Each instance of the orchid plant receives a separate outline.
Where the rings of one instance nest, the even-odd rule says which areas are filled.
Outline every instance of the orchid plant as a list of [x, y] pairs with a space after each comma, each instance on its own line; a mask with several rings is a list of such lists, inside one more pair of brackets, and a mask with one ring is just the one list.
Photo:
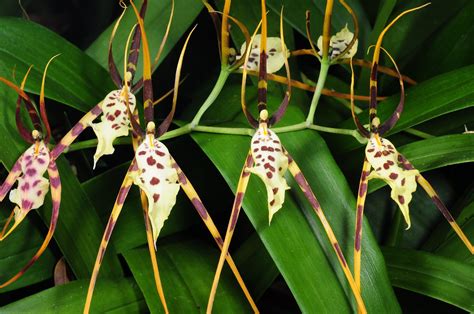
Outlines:
[[[220, 55], [220, 73], [210, 93], [189, 122], [176, 121], [180, 127], [170, 130], [176, 111], [183, 60], [194, 28], [190, 31], [179, 54], [172, 91], [155, 100], [151, 75], [163, 52], [172, 24], [175, 2], [171, 0], [171, 13], [156, 57], [152, 61], [144, 23], [148, 1], [143, 0], [140, 10], [130, 1], [136, 22], [125, 41], [123, 70], [114, 62], [113, 43], [127, 9], [125, 2], [120, 1], [123, 10], [113, 27], [108, 43], [108, 72], [116, 87], [78, 121], [54, 147], [45, 106], [45, 91], [48, 67], [56, 56], [50, 59], [43, 71], [38, 110], [24, 88], [30, 68], [20, 85], [0, 76], [0, 81], [18, 94], [16, 106], [16, 125], [22, 138], [31, 145], [19, 157], [0, 188], [0, 202], [10, 193], [8, 198], [15, 206], [0, 233], [0, 241], [5, 240], [21, 223], [29, 212], [42, 206], [50, 189], [52, 199], [52, 212], [47, 233], [39, 249], [18, 273], [0, 285], [4, 288], [19, 279], [45, 251], [55, 232], [61, 198], [61, 182], [56, 164], [56, 159], [73, 145], [72, 150], [94, 146], [93, 167], [105, 168], [100, 158], [114, 153], [114, 145], [131, 145], [134, 154], [117, 195], [103, 234], [91, 276], [84, 305], [84, 313], [90, 313], [96, 283], [109, 242], [132, 185], [138, 186], [145, 225], [147, 248], [150, 255], [154, 285], [164, 312], [169, 314], [170, 294], [161, 280], [156, 255], [160, 247], [159, 238], [165, 223], [170, 216], [181, 187], [221, 251], [209, 293], [207, 312], [211, 314], [225, 260], [229, 266], [253, 312], [259, 313], [252, 284], [248, 288], [229, 251], [251, 174], [255, 174], [264, 185], [269, 229], [282, 216], [289, 187], [288, 170], [312, 209], [309, 225], [315, 213], [327, 235], [320, 237], [318, 229], [313, 234], [328, 247], [327, 258], [336, 260], [334, 270], [348, 286], [342, 294], [351, 292], [355, 300], [344, 300], [349, 308], [352, 304], [361, 314], [371, 310], [374, 300], [361, 294], [369, 289], [361, 284], [362, 221], [369, 179], [381, 179], [390, 186], [392, 199], [397, 203], [409, 229], [410, 223], [409, 205], [419, 182], [472, 255], [473, 246], [430, 184], [384, 135], [398, 122], [404, 106], [405, 94], [404, 83], [417, 84], [414, 80], [401, 74], [392, 57], [381, 46], [384, 35], [402, 16], [424, 6], [402, 12], [382, 31], [375, 46], [372, 62], [354, 58], [359, 48], [359, 24], [353, 9], [343, 0], [338, 1], [351, 16], [352, 22], [337, 30], [333, 36], [330, 32], [334, 1], [328, 0], [325, 8], [322, 34], [313, 38], [310, 28], [310, 13], [306, 12], [306, 32], [310, 48], [292, 51], [286, 46], [283, 29], [283, 8], [280, 15], [280, 37], [268, 37], [266, 2], [261, 0], [261, 34], [259, 25], [252, 36], [242, 22], [230, 14], [231, 0], [224, 1], [222, 13], [213, 8], [207, 1], [203, 2], [215, 25]], [[347, 257], [344, 237], [339, 237], [338, 226], [330, 223], [308, 181], [318, 179], [305, 176], [278, 135], [307, 129], [350, 136], [367, 146], [358, 189], [354, 239], [354, 267]], [[248, 152], [238, 182], [232, 209], [226, 232], [223, 238], [192, 184], [171, 154], [172, 148], [162, 141], [194, 132], [251, 136]], [[242, 128], [202, 125], [201, 119], [223, 90], [231, 74], [242, 75], [240, 99], [243, 113], [251, 127]], [[350, 95], [326, 88], [330, 66], [342, 64], [351, 69], [356, 65], [371, 68], [369, 96], [355, 95], [353, 70]], [[315, 124], [315, 114], [322, 95], [351, 100], [343, 102], [351, 111], [356, 129], [328, 127]], [[377, 114], [377, 101], [387, 98], [377, 95], [377, 74], [381, 72], [399, 79], [401, 99], [394, 113], [382, 124]], [[306, 119], [297, 124], [275, 127], [285, 114], [290, 102], [292, 87], [312, 92], [312, 97]], [[302, 82], [291, 78], [288, 59], [300, 55], [310, 55], [320, 62], [319, 74], [314, 83], [307, 79]], [[274, 81], [286, 86], [284, 98], [272, 114], [267, 106], [267, 81]], [[246, 100], [247, 78], [250, 74], [257, 77], [257, 110], [250, 109]], [[155, 117], [154, 106], [171, 93], [173, 97], [169, 113], [160, 121]], [[354, 100], [368, 101], [370, 125], [368, 131], [357, 116], [362, 110], [355, 106]], [[72, 144], [89, 126], [97, 139]], [[231, 22], [243, 35], [245, 42], [231, 43]], [[394, 66], [390, 69], [379, 64], [381, 50], [386, 52]], [[136, 78], [140, 54], [143, 60], [143, 78]], [[143, 111], [136, 96], [143, 87]], [[27, 124], [22, 120], [24, 107], [30, 120]], [[409, 133], [425, 136], [419, 130], [405, 129]], [[285, 66], [286, 76], [276, 74]], [[100, 303], [96, 294], [95, 302]]]

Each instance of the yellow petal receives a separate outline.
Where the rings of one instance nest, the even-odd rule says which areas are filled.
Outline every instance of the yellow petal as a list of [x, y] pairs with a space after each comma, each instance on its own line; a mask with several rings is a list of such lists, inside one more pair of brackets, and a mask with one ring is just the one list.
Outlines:
[[288, 167], [288, 158], [284, 155], [281, 143], [277, 135], [272, 131], [268, 129], [259, 128], [252, 139], [251, 148], [254, 161], [254, 166], [249, 170], [260, 178], [264, 182], [267, 192], [269, 216], [269, 222], [270, 224], [273, 216], [283, 205], [285, 197], [285, 191], [289, 189], [284, 176]]

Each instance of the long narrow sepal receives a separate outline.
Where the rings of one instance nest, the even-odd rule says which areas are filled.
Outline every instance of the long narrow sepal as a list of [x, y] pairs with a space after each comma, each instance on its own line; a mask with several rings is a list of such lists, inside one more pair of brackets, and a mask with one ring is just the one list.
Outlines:
[[[193, 205], [209, 231], [213, 237], [220, 250], [222, 250], [223, 244], [223, 240], [218, 230], [209, 214], [196, 191], [191, 183], [174, 159], [172, 159], [173, 167], [177, 169], [178, 176], [180, 185], [187, 196]], [[254, 312], [258, 313], [259, 311], [244, 282], [242, 277], [239, 272], [230, 254], [228, 252], [225, 257], [226, 261], [231, 269]]]
[[351, 77], [350, 94], [351, 112], [354, 122], [360, 134], [366, 138], [370, 138], [370, 132], [361, 124], [359, 119], [355, 111], [354, 92], [354, 73], [352, 61], [352, 58], [350, 59]]
[[356, 300], [358, 308], [361, 313], [367, 313], [363, 299], [359, 290], [355, 283], [354, 279], [334, 233], [328, 221], [327, 220], [321, 207], [311, 188], [300, 169], [296, 163], [286, 150], [285, 150], [289, 160], [289, 165], [288, 169], [301, 189], [322, 224], [326, 234], [331, 243], [333, 249], [336, 254], [337, 258]]
[[46, 249], [49, 243], [53, 236], [56, 226], [58, 218], [61, 198], [61, 184], [58, 170], [54, 160], [51, 160], [48, 168], [48, 172], [50, 180], [51, 193], [52, 201], [52, 210], [50, 223], [49, 227], [48, 232], [42, 244], [38, 250], [35, 254], [19, 272], [8, 280], [0, 285], [0, 289], [5, 287], [11, 284], [20, 278], [40, 257]]
[[54, 59], [60, 55], [61, 54], [57, 54], [50, 59], [46, 65], [43, 74], [41, 87], [40, 92], [39, 106], [40, 108], [40, 114], [43, 125], [45, 129], [44, 142], [48, 143], [51, 136], [51, 130], [47, 116], [46, 112], [45, 103], [45, 90], [44, 92], [47, 72], [49, 66]]
[[[271, 116], [268, 123], [268, 126], [271, 126], [277, 123], [283, 116], [288, 106], [291, 96], [291, 77], [289, 65], [288, 60], [285, 54], [284, 59], [284, 63], [286, 72], [287, 84], [287, 89], [284, 97], [278, 108]], [[283, 7], [280, 13], [280, 27], [281, 47], [282, 51], [286, 51], [285, 38], [284, 40], [283, 17]]]
[[21, 155], [14, 164], [6, 179], [0, 187], [0, 203], [4, 199], [7, 194], [11, 189], [18, 178], [21, 174], [22, 173], [21, 166], [21, 162], [24, 155]]
[[177, 103], [178, 91], [180, 83], [180, 78], [183, 61], [186, 50], [188, 44], [192, 34], [198, 25], [195, 25], [188, 35], [181, 51], [176, 69], [174, 85], [173, 94], [172, 106], [170, 112], [158, 128], [157, 135], [158, 137], [164, 134], [168, 129], [173, 119], [176, 108]]
[[356, 221], [355, 226], [354, 249], [354, 279], [357, 287], [361, 292], [361, 282], [360, 278], [361, 268], [361, 255], [362, 233], [363, 219], [365, 203], [368, 187], [368, 177], [370, 174], [371, 166], [367, 159], [364, 159], [361, 175], [359, 183], [358, 193], [356, 207]]
[[111, 78], [117, 87], [121, 88], [123, 83], [113, 56], [113, 42], [117, 30], [126, 11], [126, 6], [121, 1], [120, 4], [122, 6], [123, 10], [121, 14], [114, 25], [109, 39], [108, 52], [108, 67]]
[[60, 155], [62, 153], [67, 149], [86, 128], [90, 126], [93, 121], [102, 113], [102, 102], [101, 102], [95, 106], [80, 119], [67, 134], [63, 136], [63, 137], [59, 142], [52, 150], [50, 155], [53, 160], [56, 160]]
[[404, 108], [405, 96], [405, 92], [403, 79], [398, 67], [395, 61], [389, 53], [385, 49], [381, 47], [381, 48], [387, 55], [390, 59], [392, 63], [393, 63], [399, 79], [400, 91], [400, 99], [398, 104], [395, 110], [392, 114], [379, 128], [379, 134], [382, 135], [387, 132], [397, 123]]
[[122, 183], [109, 219], [104, 233], [102, 239], [96, 259], [93, 270], [89, 285], [83, 313], [85, 314], [89, 313], [91, 305], [93, 293], [99, 272], [102, 261], [106, 251], [107, 246], [111, 236], [117, 220], [121, 212], [124, 203], [133, 182], [131, 175], [133, 172], [137, 170], [135, 160], [133, 160]]
[[150, 256], [156, 289], [165, 312], [167, 314], [169, 313], [163, 287], [162, 284], [157, 261], [155, 248], [155, 244], [153, 236], [153, 232], [149, 216], [148, 209], [148, 203], [146, 195], [141, 189], [140, 191], [140, 197], [143, 210], [146, 232], [148, 248]]
[[379, 61], [380, 55], [381, 46], [383, 38], [386, 33], [400, 18], [409, 13], [420, 9], [425, 7], [431, 3], [426, 3], [426, 4], [407, 10], [406, 10], [401, 13], [385, 27], [378, 37], [375, 47], [372, 62], [371, 72], [370, 79], [370, 93], [371, 99], [369, 107], [369, 118], [371, 126], [371, 132], [377, 133], [380, 121], [377, 117], [377, 102], [376, 98], [377, 92], [377, 69]]
[[234, 232], [244, 197], [248, 185], [250, 174], [249, 168], [253, 165], [253, 159], [250, 151], [249, 152], [240, 175], [235, 197], [230, 218], [227, 229], [224, 241], [221, 249], [221, 253], [215, 274], [208, 302], [206, 313], [211, 314], [219, 281], [223, 266], [226, 255], [227, 256], [231, 240]]

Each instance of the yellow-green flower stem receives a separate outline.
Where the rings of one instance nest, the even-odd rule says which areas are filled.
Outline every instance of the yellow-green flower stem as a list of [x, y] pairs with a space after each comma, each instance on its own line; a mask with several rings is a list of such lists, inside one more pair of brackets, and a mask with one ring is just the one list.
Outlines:
[[196, 127], [199, 123], [203, 115], [214, 102], [222, 90], [224, 86], [227, 79], [232, 71], [227, 67], [222, 66], [219, 76], [215, 85], [211, 92], [203, 104], [198, 111], [193, 119], [190, 124], [192, 128]]
[[329, 68], [331, 64], [329, 59], [323, 57], [321, 61], [321, 66], [317, 83], [316, 84], [315, 91], [312, 98], [309, 112], [307, 117], [306, 122], [308, 126], [314, 124], [314, 118], [317, 106], [319, 102], [320, 97], [325, 84]]

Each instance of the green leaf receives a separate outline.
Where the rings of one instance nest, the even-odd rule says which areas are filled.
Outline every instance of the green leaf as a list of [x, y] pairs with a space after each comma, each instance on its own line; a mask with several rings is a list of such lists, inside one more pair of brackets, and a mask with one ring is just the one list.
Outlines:
[[[170, 313], [205, 313], [216, 265], [219, 258], [217, 247], [211, 247], [196, 239], [191, 240], [179, 238], [181, 240], [168, 243], [157, 242], [157, 256], [164, 293]], [[156, 291], [148, 249], [144, 248], [139, 248], [124, 252], [124, 256], [136, 279], [152, 313], [160, 313], [164, 312], [159, 298]], [[214, 309], [215, 313], [246, 313], [251, 311], [250, 307], [233, 276], [230, 271], [225, 271], [222, 276], [217, 293]]]
[[[175, 0], [175, 8], [173, 20], [168, 39], [158, 64], [160, 64], [175, 46], [181, 37], [198, 15], [203, 7], [202, 1], [197, 1]], [[171, 1], [158, 1], [149, 3], [145, 17], [145, 27], [150, 47], [151, 58], [153, 58], [158, 50], [163, 37], [165, 33], [171, 10]], [[119, 28], [116, 33], [114, 41], [114, 56], [119, 72], [123, 71], [124, 50], [123, 46], [126, 42], [133, 25], [136, 24], [136, 18], [132, 8], [130, 6], [122, 20]], [[105, 68], [107, 68], [108, 60], [108, 46], [111, 33], [115, 22], [104, 31], [85, 52]], [[142, 58], [140, 57], [137, 69], [137, 73], [142, 73]], [[142, 1], [138, 1], [134, 4], [139, 8]]]
[[[88, 56], [63, 38], [38, 24], [18, 18], [0, 18], [0, 74], [8, 79], [12, 80], [12, 72], [15, 68], [18, 85], [30, 64], [34, 65], [26, 85], [26, 90], [38, 94], [44, 67], [49, 59], [57, 54], [62, 54], [54, 60], [49, 69], [45, 89], [46, 97], [68, 105], [84, 112], [91, 108], [103, 98], [107, 90], [113, 89], [113, 84], [109, 78], [107, 72], [96, 63]], [[11, 105], [14, 106], [14, 100]]]
[[[402, 146], [398, 150], [421, 172], [461, 163], [474, 162], [474, 135], [470, 134], [459, 134], [457, 135], [450, 135], [433, 138], [419, 141]], [[373, 192], [386, 184], [383, 180], [372, 180], [369, 185], [369, 193]]]
[[[35, 294], [0, 308], [2, 313], [78, 313], [83, 311], [88, 284], [88, 280], [78, 280], [67, 284], [54, 287]], [[112, 311], [115, 313], [134, 313], [146, 311], [146, 306], [141, 293], [137, 285], [133, 280], [129, 279], [105, 280], [98, 280], [95, 290], [91, 308], [94, 312], [98, 312], [102, 313]]]
[[406, 249], [384, 247], [382, 250], [386, 260], [391, 281], [394, 286], [419, 293], [444, 301], [470, 312], [474, 311], [474, 304], [471, 299], [474, 294], [474, 266], [443, 257], [424, 252]]
[[[0, 259], [0, 282], [4, 282], [9, 279], [19, 271], [34, 255], [43, 242], [43, 236], [39, 229], [30, 219], [26, 219], [11, 235], [1, 242]], [[32, 267], [18, 280], [10, 285], [0, 290], [0, 294], [30, 285], [37, 283], [52, 277], [55, 263], [55, 258], [51, 250], [48, 248]], [[9, 207], [10, 204], [6, 205], [3, 202], [0, 206], [0, 217], [1, 215], [0, 225], [3, 227], [13, 206]]]

